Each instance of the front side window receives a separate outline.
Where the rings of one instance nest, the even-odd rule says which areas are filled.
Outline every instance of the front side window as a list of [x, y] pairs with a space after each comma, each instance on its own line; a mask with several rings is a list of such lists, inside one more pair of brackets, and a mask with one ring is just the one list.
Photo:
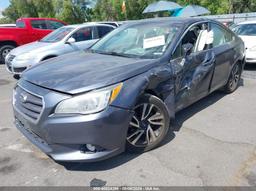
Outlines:
[[41, 38], [40, 42], [46, 42], [50, 43], [57, 42], [61, 40], [66, 36], [72, 31], [75, 29], [71, 27], [63, 27], [61, 28], [60, 28], [52, 32], [46, 36], [42, 39]]
[[185, 55], [184, 51], [183, 50], [183, 45], [187, 44], [189, 43], [193, 45], [192, 53], [193, 52], [199, 52], [204, 50], [207, 48], [206, 43], [207, 38], [203, 38], [208, 34], [208, 24], [206, 23], [202, 23], [204, 24], [199, 24], [194, 26], [190, 28], [184, 36], [174, 52], [173, 57], [174, 58], [184, 57]]
[[32, 28], [36, 29], [40, 29], [47, 30], [47, 25], [45, 20], [31, 20], [31, 24]]
[[51, 30], [54, 30], [64, 26], [64, 24], [63, 23], [51, 20], [47, 20], [46, 22], [47, 24], [47, 28]]
[[144, 24], [136, 25], [131, 26], [121, 27], [112, 32], [97, 43], [91, 48], [91, 51], [103, 54], [109, 54], [122, 56], [127, 57], [133, 57], [151, 59], [158, 58], [162, 56], [165, 52], [167, 48], [177, 34], [178, 34], [179, 28], [178, 26], [171, 25], [168, 23], [148, 23]]
[[93, 28], [91, 27], [88, 27], [80, 29], [72, 35], [72, 39], [73, 37], [77, 43], [78, 42], [89, 40], [92, 40], [93, 38]]
[[240, 24], [242, 25], [238, 25], [232, 29], [237, 35], [252, 36], [256, 36], [256, 24]]

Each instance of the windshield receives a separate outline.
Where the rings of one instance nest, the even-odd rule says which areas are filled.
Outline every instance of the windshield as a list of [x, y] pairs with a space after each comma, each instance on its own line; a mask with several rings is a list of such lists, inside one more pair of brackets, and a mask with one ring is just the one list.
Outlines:
[[170, 24], [164, 23], [149, 23], [145, 24], [135, 25], [128, 27], [122, 27], [117, 29], [110, 33], [92, 47], [91, 50], [92, 52], [104, 54], [109, 54], [127, 57], [133, 57], [151, 59], [158, 58], [162, 56], [178, 31], [179, 28], [175, 26], [170, 26]]
[[42, 39], [41, 38], [40, 42], [57, 42], [61, 40], [68, 34], [73, 30], [75, 29], [71, 27], [63, 27], [61, 28], [60, 28], [52, 32], [46, 36]]
[[253, 36], [256, 36], [256, 24], [240, 24], [242, 25], [238, 25], [232, 29], [237, 35]]

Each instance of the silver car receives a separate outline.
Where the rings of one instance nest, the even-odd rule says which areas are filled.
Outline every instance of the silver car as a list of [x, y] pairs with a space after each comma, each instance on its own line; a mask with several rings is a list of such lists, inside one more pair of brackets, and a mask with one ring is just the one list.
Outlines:
[[86, 23], [88, 24], [73, 25], [65, 26], [58, 29], [46, 36], [42, 39], [38, 41], [27, 44], [14, 49], [6, 56], [5, 61], [6, 67], [9, 72], [15, 75], [18, 75], [28, 68], [39, 63], [44, 60], [68, 53], [87, 49], [99, 39], [117, 27], [105, 24], [93, 23]]

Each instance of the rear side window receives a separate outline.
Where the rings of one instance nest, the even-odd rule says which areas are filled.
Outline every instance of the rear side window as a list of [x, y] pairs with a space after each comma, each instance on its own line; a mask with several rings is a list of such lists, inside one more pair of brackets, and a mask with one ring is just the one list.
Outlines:
[[99, 38], [101, 38], [113, 30], [114, 28], [106, 26], [98, 26], [97, 29], [98, 27], [98, 32]]
[[53, 30], [57, 29], [63, 26], [64, 26], [64, 24], [60, 22], [51, 20], [46, 20], [47, 26], [48, 29]]
[[31, 20], [31, 24], [32, 28], [37, 29], [43, 29], [47, 30], [47, 28], [48, 30], [47, 25], [45, 20]]
[[92, 29], [91, 27], [88, 27], [80, 29], [76, 32], [71, 36], [77, 41], [75, 42], [87, 41], [85, 40], [90, 40], [94, 39], [92, 37], [93, 31], [92, 33]]
[[25, 24], [24, 21], [17, 21], [16, 23], [16, 27], [19, 28], [25, 28]]
[[223, 45], [231, 41], [232, 41], [232, 34], [217, 24], [211, 23], [211, 29], [213, 32], [213, 47], [215, 47]]

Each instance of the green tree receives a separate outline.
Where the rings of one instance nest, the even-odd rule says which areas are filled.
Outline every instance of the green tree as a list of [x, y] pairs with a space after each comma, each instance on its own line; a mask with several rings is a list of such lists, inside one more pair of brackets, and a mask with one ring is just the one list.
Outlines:
[[142, 14], [143, 10], [151, 3], [155, 0], [127, 0], [125, 1], [126, 7], [126, 12], [122, 12], [122, 5], [124, 1], [125, 0], [98, 0], [98, 1], [94, 10], [94, 19], [97, 20], [124, 20], [129, 19], [127, 20], [141, 19], [146, 17], [146, 15]]
[[[3, 13], [4, 16], [12, 21], [14, 21], [21, 17], [54, 17], [62, 20], [66, 22], [71, 24], [76, 23], [81, 23], [87, 21], [91, 19], [92, 12], [91, 10], [86, 8], [84, 9], [78, 4], [72, 2], [74, 1], [70, 0], [10, 0], [10, 4], [9, 6]], [[86, 0], [82, 1], [86, 3]]]
[[14, 22], [10, 19], [5, 17], [1, 17], [3, 18], [0, 18], [0, 24], [7, 24], [12, 23]]

